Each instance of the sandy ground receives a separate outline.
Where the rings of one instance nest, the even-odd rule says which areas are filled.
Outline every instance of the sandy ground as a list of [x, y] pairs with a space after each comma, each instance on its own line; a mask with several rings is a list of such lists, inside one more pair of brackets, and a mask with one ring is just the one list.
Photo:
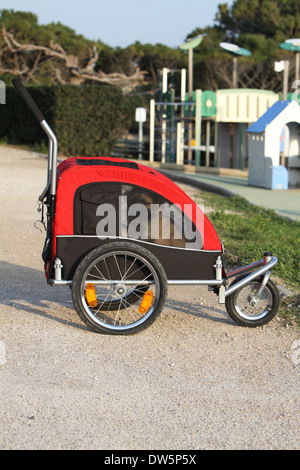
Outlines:
[[165, 309], [154, 325], [142, 333], [132, 336], [107, 336], [90, 332], [73, 310], [69, 287], [48, 287], [45, 280], [41, 255], [44, 237], [32, 224], [38, 218], [36, 201], [45, 184], [46, 161], [29, 152], [0, 147], [0, 251], [1, 255], [0, 298], [0, 352], [1, 400], [0, 449], [104, 449], [108, 450], [245, 449], [299, 449], [299, 383], [300, 359], [299, 332], [293, 327], [285, 328], [275, 319], [267, 326], [255, 329], [238, 328], [228, 317], [224, 307], [219, 305], [216, 296], [203, 287], [170, 288]]

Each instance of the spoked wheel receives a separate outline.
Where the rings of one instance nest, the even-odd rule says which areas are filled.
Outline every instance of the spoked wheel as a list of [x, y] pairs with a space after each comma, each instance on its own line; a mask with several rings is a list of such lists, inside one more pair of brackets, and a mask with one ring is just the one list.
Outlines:
[[[277, 313], [279, 306], [279, 293], [275, 284], [270, 279], [267, 283], [262, 292], [260, 299], [257, 299], [256, 294], [264, 277], [259, 278], [255, 279], [226, 297], [225, 302], [226, 309], [230, 317], [237, 323], [243, 326], [254, 327], [263, 325], [269, 322]], [[245, 277], [246, 276], [241, 276], [233, 281], [232, 285]]]
[[132, 243], [113, 242], [97, 248], [87, 255], [80, 263], [74, 275], [72, 285], [72, 294], [74, 306], [81, 319], [92, 329], [97, 332], [103, 332], [113, 334], [126, 334], [135, 333], [149, 326], [157, 317], [163, 308], [167, 292], [167, 279], [163, 268], [155, 256], [144, 248]]

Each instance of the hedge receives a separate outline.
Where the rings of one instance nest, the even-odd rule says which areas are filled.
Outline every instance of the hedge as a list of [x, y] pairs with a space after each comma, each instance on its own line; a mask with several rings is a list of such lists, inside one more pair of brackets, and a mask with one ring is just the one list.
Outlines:
[[[35, 86], [27, 87], [29, 92], [43, 113], [46, 120], [56, 135], [58, 142], [59, 154], [67, 156], [73, 155], [92, 156], [109, 155], [124, 126], [123, 94], [118, 89], [111, 87], [64, 85], [58, 85], [49, 87], [41, 86]], [[6, 104], [0, 107], [0, 139], [10, 144], [22, 144], [33, 146], [46, 147], [48, 143], [47, 137], [19, 95], [13, 87], [6, 87]]]

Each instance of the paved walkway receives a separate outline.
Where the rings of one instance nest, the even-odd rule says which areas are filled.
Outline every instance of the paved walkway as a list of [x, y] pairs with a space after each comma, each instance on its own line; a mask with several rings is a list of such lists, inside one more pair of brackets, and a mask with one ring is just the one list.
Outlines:
[[[190, 174], [175, 171], [171, 174], [175, 175], [187, 177], [192, 180], [195, 180], [199, 183], [207, 184], [226, 190], [244, 197], [250, 202], [254, 204], [263, 206], [266, 208], [272, 209], [282, 216], [288, 217], [294, 220], [300, 221], [300, 189], [282, 190], [270, 190], [248, 186], [247, 178], [223, 176], [207, 174]], [[169, 174], [172, 172], [168, 171]]]

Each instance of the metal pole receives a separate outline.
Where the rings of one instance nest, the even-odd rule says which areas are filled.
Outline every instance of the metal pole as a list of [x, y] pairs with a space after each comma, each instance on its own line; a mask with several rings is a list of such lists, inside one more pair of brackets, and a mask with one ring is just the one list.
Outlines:
[[150, 120], [149, 139], [149, 161], [152, 162], [154, 161], [154, 144], [155, 124], [155, 100], [151, 99], [150, 102]]
[[242, 166], [243, 148], [243, 132], [242, 123], [239, 123], [239, 169], [242, 170]]
[[181, 72], [181, 120], [180, 133], [181, 131], [180, 138], [182, 143], [181, 148], [181, 156], [182, 164], [184, 164], [184, 125], [185, 127], [184, 119], [184, 115], [185, 109], [184, 105], [186, 94], [186, 69], [182, 69]]
[[195, 122], [195, 136], [196, 146], [195, 144], [196, 149], [196, 153], [195, 157], [196, 161], [195, 160], [196, 167], [200, 167], [200, 155], [201, 135], [201, 108], [202, 90], [196, 90], [196, 101]]
[[142, 160], [143, 142], [143, 123], [141, 122], [139, 122], [139, 154], [138, 156], [139, 160]]
[[237, 88], [238, 87], [237, 72], [237, 57], [233, 57], [233, 88]]
[[162, 135], [161, 154], [161, 162], [164, 163], [166, 162], [166, 117], [165, 113], [162, 117]]
[[168, 89], [168, 70], [167, 68], [163, 68], [162, 75], [162, 92], [163, 94], [167, 93]]
[[209, 167], [210, 159], [210, 121], [208, 120], [206, 124], [206, 167]]
[[288, 89], [288, 85], [289, 67], [289, 61], [285, 60], [284, 63], [283, 83], [283, 99], [286, 100], [287, 100]]
[[296, 52], [295, 57], [295, 80], [298, 81], [299, 79], [299, 61], [300, 53], [298, 52]]
[[[43, 128], [51, 142], [48, 152], [48, 156], [51, 160], [50, 166], [49, 164], [48, 167], [48, 172], [51, 168], [50, 189], [50, 194], [54, 196], [55, 194], [56, 196], [56, 178], [57, 156], [57, 150], [58, 152], [57, 144], [57, 140], [55, 135], [52, 130], [48, 124], [44, 119], [40, 124], [42, 128]], [[49, 153], [51, 153], [51, 157], [50, 155]]]
[[[289, 61], [285, 60], [284, 62], [283, 81], [283, 100], [287, 100], [288, 92], [288, 86], [289, 66]], [[283, 131], [284, 139], [284, 146], [280, 164], [283, 166], [285, 165], [285, 161], [286, 153], [285, 154], [288, 134], [287, 133], [287, 127], [285, 126]]]
[[181, 102], [183, 102], [185, 101], [186, 89], [186, 69], [182, 69], [181, 72]]
[[177, 124], [177, 136], [176, 155], [176, 161], [177, 165], [181, 165], [183, 164], [182, 157], [181, 146], [182, 148], [181, 137], [181, 124], [179, 121]]
[[[188, 54], [189, 74], [189, 102], [192, 102], [193, 81], [193, 48], [188, 49]], [[193, 123], [189, 122], [188, 127], [188, 161], [190, 162], [192, 158], [191, 142], [192, 138], [192, 124]]]
[[193, 50], [191, 47], [188, 52], [189, 71], [189, 93], [190, 97], [191, 97], [193, 89]]

